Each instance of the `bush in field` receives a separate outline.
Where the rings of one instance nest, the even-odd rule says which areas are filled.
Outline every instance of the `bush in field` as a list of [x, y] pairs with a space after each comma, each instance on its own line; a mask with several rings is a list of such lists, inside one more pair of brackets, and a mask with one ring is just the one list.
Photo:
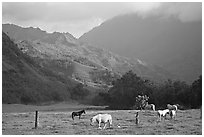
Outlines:
[[149, 97], [145, 95], [144, 96], [138, 95], [135, 100], [135, 106], [132, 107], [135, 109], [141, 109], [139, 110], [144, 109], [145, 109], [145, 107], [148, 102]]

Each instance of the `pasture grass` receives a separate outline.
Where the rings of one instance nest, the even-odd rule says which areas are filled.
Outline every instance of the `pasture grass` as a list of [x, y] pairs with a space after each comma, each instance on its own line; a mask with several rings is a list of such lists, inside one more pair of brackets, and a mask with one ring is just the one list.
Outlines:
[[[2, 113], [2, 134], [5, 135], [68, 135], [102, 135], [202, 135], [202, 119], [200, 119], [200, 110], [195, 109], [189, 110], [179, 110], [175, 120], [171, 119], [168, 115], [166, 120], [159, 121], [156, 112], [150, 111], [139, 111], [139, 119], [140, 121], [138, 125], [135, 124], [135, 114], [137, 110], [87, 110], [85, 115], [83, 114], [80, 120], [77, 116], [73, 121], [71, 117], [72, 109], [65, 111], [39, 111], [39, 119], [38, 128], [34, 130], [34, 124], [35, 112], [20, 112]], [[96, 124], [93, 126], [90, 125], [90, 118], [99, 113], [108, 113], [112, 115], [113, 121], [113, 126], [104, 130], [98, 129], [98, 125]]]

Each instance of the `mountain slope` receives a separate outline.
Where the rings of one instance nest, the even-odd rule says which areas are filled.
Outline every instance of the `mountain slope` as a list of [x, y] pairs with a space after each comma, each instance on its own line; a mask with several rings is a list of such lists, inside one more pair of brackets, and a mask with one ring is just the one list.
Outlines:
[[159, 16], [157, 16], [142, 18], [134, 14], [130, 14], [116, 17], [107, 21], [103, 23], [99, 26], [86, 33], [79, 38], [80, 41], [92, 43], [92, 44], [105, 48], [122, 56], [133, 58], [139, 58], [151, 64], [158, 65], [172, 73], [177, 75], [180, 79], [190, 82], [197, 78], [201, 74], [202, 70], [202, 22], [187, 22], [183, 23], [173, 18], [162, 18]]
[[[67, 78], [66, 79], [54, 73], [50, 70], [46, 68], [39, 66], [35, 59], [24, 54], [18, 49], [17, 45], [13, 43], [7, 35], [3, 31], [2, 36], [2, 99], [3, 103], [37, 103], [49, 101], [56, 101], [69, 100], [70, 97], [68, 88], [75, 84]], [[66, 84], [69, 83], [69, 85]]]
[[[53, 72], [62, 74], [66, 77], [70, 77], [78, 82], [85, 83], [89, 85], [106, 85], [111, 86], [111, 81], [118, 78], [123, 74], [130, 70], [147, 79], [159, 82], [163, 81], [174, 76], [168, 72], [157, 66], [145, 63], [138, 59], [131, 59], [120, 56], [108, 51], [98, 47], [94, 47], [94, 46], [87, 43], [80, 42], [74, 38], [71, 34], [67, 33], [60, 33], [56, 32], [52, 33], [47, 33], [43, 31], [38, 34], [42, 33], [46, 35], [37, 39], [32, 38], [32, 35], [28, 34], [31, 38], [23, 36], [28, 33], [26, 28], [22, 28], [18, 26], [18, 28], [16, 31], [16, 25], [3, 24], [3, 31], [7, 32], [10, 37], [14, 36], [13, 38], [17, 44], [19, 49], [31, 57], [40, 58], [40, 62], [41, 66], [54, 67]], [[34, 27], [33, 32], [29, 29], [29, 33], [37, 33]], [[15, 37], [17, 34], [21, 36], [21, 38]], [[67, 70], [67, 66], [70, 71], [66, 72]], [[11, 29], [15, 26], [15, 30]], [[24, 30], [23, 34], [20, 30]], [[54, 61], [55, 66], [52, 65]]]

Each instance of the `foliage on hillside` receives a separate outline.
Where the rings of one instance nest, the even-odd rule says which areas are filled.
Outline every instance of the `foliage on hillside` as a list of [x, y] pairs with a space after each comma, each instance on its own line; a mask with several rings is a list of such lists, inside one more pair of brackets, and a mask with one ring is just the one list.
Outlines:
[[90, 90], [88, 90], [85, 88], [84, 88], [83, 84], [80, 83], [76, 85], [72, 90], [70, 94], [71, 94], [71, 98], [75, 100], [82, 100], [83, 99], [90, 94], [89, 91]]
[[202, 103], [202, 77], [200, 76], [198, 80], [197, 80], [191, 85], [186, 84], [185, 82], [179, 81], [173, 81], [169, 80], [164, 83], [159, 85], [155, 85], [149, 81], [147, 80], [143, 80], [143, 79], [139, 77], [131, 71], [129, 71], [119, 79], [114, 82], [114, 86], [106, 93], [99, 94], [97, 98], [105, 102], [106, 105], [109, 105], [110, 108], [115, 109], [128, 109], [132, 108], [135, 104], [135, 97], [139, 95], [147, 95], [149, 98], [149, 103], [153, 103], [156, 105], [156, 109], [162, 108], [166, 108], [166, 104], [180, 104], [180, 108], [182, 109], [187, 108], [195, 108], [199, 107]]
[[110, 71], [106, 70], [99, 70], [95, 69], [95, 70], [88, 73], [91, 75], [91, 79], [92, 79], [94, 83], [103, 84], [112, 85], [112, 81], [113, 81], [119, 78], [120, 76]]

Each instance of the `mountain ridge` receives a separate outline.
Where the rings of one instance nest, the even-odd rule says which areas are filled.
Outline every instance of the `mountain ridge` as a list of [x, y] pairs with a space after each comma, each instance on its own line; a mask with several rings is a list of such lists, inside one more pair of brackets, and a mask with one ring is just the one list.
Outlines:
[[94, 45], [105, 48], [120, 55], [132, 58], [136, 57], [149, 63], [157, 65], [163, 68], [176, 75], [180, 80], [184, 80], [188, 82], [191, 82], [199, 76], [202, 72], [202, 32], [202, 22], [181, 22], [172, 17], [168, 18], [162, 18], [159, 16], [157, 16], [142, 18], [135, 14], [130, 14], [128, 15], [124, 15], [118, 16], [107, 21], [103, 23], [99, 26], [94, 28], [80, 37], [79, 41], [92, 43]]
[[[64, 73], [66, 70], [66, 64], [71, 64], [69, 65], [74, 67], [73, 72], [66, 76], [72, 77], [74, 79], [78, 78], [81, 82], [90, 83], [91, 81], [91, 84], [96, 83], [107, 84], [111, 84], [111, 82], [104, 79], [99, 79], [94, 82], [93, 75], [101, 75], [101, 78], [105, 75], [109, 77], [105, 78], [112, 80], [111, 76], [116, 78], [130, 70], [132, 70], [139, 75], [149, 79], [161, 81], [172, 77], [172, 75], [166, 71], [161, 71], [162, 69], [161, 67], [159, 72], [159, 69], [155, 69], [153, 65], [147, 64], [144, 65], [144, 61], [138, 61], [138, 59], [131, 59], [124, 57], [118, 55], [100, 48], [99, 47], [95, 47], [89, 44], [81, 42], [74, 38], [71, 34], [67, 33], [61, 33], [57, 32], [46, 35], [37, 39], [32, 37], [32, 35], [27, 35], [27, 37], [23, 36], [29, 32], [20, 33], [21, 31], [16, 31], [17, 34], [21, 35], [21, 37], [17, 36], [13, 30], [12, 32], [12, 28], [9, 29], [9, 24], [3, 25], [3, 31], [7, 32], [17, 44], [19, 49], [30, 56], [41, 58], [41, 59], [56, 60], [63, 62], [62, 65], [64, 69], [61, 73], [67, 75]], [[50, 66], [48, 62], [42, 60], [41, 64]], [[89, 66], [89, 69], [85, 68], [85, 66]], [[39, 33], [45, 34], [45, 31]], [[19, 27], [19, 30], [23, 28]], [[36, 30], [33, 31], [36, 32]]]

